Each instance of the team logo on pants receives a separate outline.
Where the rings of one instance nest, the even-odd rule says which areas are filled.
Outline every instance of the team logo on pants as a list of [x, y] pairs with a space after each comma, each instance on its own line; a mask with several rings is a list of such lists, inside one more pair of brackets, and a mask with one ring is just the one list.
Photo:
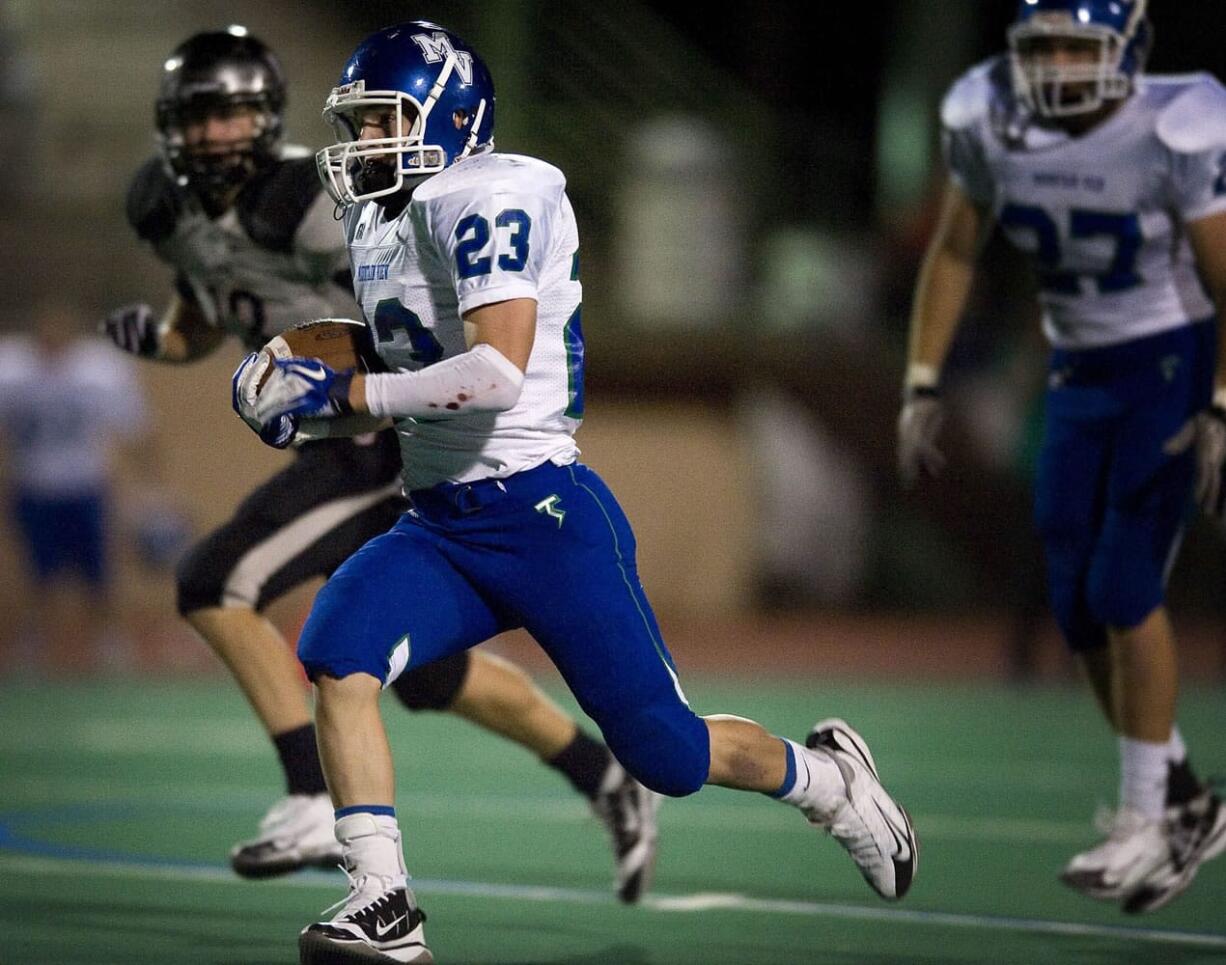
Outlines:
[[559, 528], [561, 528], [566, 512], [559, 508], [560, 498], [556, 493], [551, 495], [537, 503], [534, 507], [536, 511], [557, 519]]

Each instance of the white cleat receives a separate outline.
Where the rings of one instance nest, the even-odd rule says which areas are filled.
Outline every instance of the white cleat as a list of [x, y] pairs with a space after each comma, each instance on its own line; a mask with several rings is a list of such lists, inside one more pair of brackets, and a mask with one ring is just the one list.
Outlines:
[[810, 823], [826, 829], [849, 853], [872, 888], [886, 900], [900, 900], [911, 887], [918, 861], [918, 843], [909, 815], [887, 792], [880, 782], [872, 755], [862, 737], [841, 719], [827, 719], [815, 725], [804, 743], [812, 752], [829, 756], [839, 768], [845, 785], [844, 794], [831, 811], [821, 814], [816, 808], [805, 811]]
[[285, 874], [307, 867], [335, 867], [342, 862], [341, 846], [335, 838], [333, 805], [327, 794], [311, 795], [290, 795], [276, 802], [261, 821], [257, 838], [237, 844], [232, 850], [230, 857], [233, 870], [242, 877], [257, 879]]
[[592, 810], [607, 828], [613, 845], [615, 864], [615, 889], [620, 900], [627, 903], [635, 903], [649, 889], [653, 875], [657, 849], [658, 832], [656, 815], [660, 798], [632, 777], [615, 761], [611, 760], [596, 797], [592, 802]]
[[1124, 912], [1131, 914], [1145, 913], [1159, 909], [1184, 892], [1191, 884], [1201, 865], [1226, 851], [1226, 805], [1215, 792], [1208, 787], [1185, 804], [1168, 808], [1166, 825], [1169, 853], [1168, 859], [1146, 878], [1125, 900], [1122, 907]]
[[1109, 834], [1102, 844], [1074, 856], [1060, 875], [1060, 880], [1073, 889], [1093, 898], [1110, 901], [1125, 899], [1170, 861], [1170, 850], [1164, 821], [1148, 818], [1127, 806], [1098, 824]]
[[387, 880], [368, 875], [355, 879], [350, 877], [350, 891], [334, 918], [309, 925], [299, 934], [299, 965], [345, 965], [349, 963], [411, 963], [415, 965], [433, 965], [434, 959], [425, 942], [424, 933], [425, 914], [418, 908], [412, 892], [404, 887], [387, 887]]

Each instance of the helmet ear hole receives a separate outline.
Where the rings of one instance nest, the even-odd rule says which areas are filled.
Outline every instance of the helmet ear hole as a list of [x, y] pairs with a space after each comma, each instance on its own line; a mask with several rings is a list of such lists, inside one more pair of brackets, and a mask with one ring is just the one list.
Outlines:
[[467, 123], [469, 115], [466, 110], [461, 108], [454, 111], [452, 117], [456, 130], [463, 130]]

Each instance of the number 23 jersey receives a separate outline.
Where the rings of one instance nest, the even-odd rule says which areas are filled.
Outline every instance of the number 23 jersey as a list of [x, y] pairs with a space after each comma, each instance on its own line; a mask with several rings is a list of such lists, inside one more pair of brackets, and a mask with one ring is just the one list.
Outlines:
[[1207, 74], [1138, 77], [1135, 92], [1109, 118], [1079, 137], [1024, 122], [1016, 112], [1007, 59], [999, 56], [971, 70], [953, 85], [942, 106], [945, 152], [952, 178], [975, 204], [991, 214], [1013, 244], [1035, 258], [1046, 337], [1058, 348], [1077, 349], [1121, 343], [1210, 317], [1214, 308], [1199, 279], [1184, 225], [1226, 210], [1226, 89]]
[[384, 208], [372, 202], [351, 206], [344, 216], [355, 294], [382, 358], [392, 372], [414, 371], [469, 350], [463, 314], [487, 304], [526, 297], [538, 302], [535, 337], [520, 398], [510, 410], [498, 413], [472, 413], [451, 418], [397, 420], [407, 491], [447, 482], [468, 482], [487, 477], [504, 477], [550, 460], [564, 465], [579, 455], [572, 437], [583, 416], [583, 342], [580, 311], [582, 291], [578, 276], [578, 232], [562, 172], [542, 161], [517, 155], [489, 153], [468, 158], [418, 184], [404, 210], [389, 218]]

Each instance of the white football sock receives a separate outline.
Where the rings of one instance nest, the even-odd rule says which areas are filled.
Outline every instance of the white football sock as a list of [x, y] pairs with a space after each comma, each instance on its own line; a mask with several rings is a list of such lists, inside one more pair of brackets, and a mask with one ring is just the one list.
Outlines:
[[795, 767], [795, 779], [791, 788], [778, 795], [778, 799], [797, 807], [811, 817], [828, 817], [846, 797], [846, 785], [841, 771], [833, 759], [824, 752], [811, 750], [791, 740], [782, 739], [793, 755]]
[[358, 812], [339, 818], [336, 822], [336, 838], [342, 846], [347, 871], [357, 880], [364, 875], [378, 877], [387, 889], [407, 886], [407, 875], [401, 849], [401, 837], [395, 816], [377, 815], [366, 812]]
[[1158, 743], [1137, 740], [1122, 736], [1119, 740], [1121, 767], [1120, 806], [1131, 808], [1151, 820], [1160, 820], [1164, 813], [1167, 778], [1168, 742]]
[[1185, 762], [1187, 758], [1187, 750], [1178, 726], [1176, 723], [1172, 728], [1170, 737], [1166, 745], [1167, 751], [1167, 756], [1166, 758], [1169, 762], [1177, 764]]

